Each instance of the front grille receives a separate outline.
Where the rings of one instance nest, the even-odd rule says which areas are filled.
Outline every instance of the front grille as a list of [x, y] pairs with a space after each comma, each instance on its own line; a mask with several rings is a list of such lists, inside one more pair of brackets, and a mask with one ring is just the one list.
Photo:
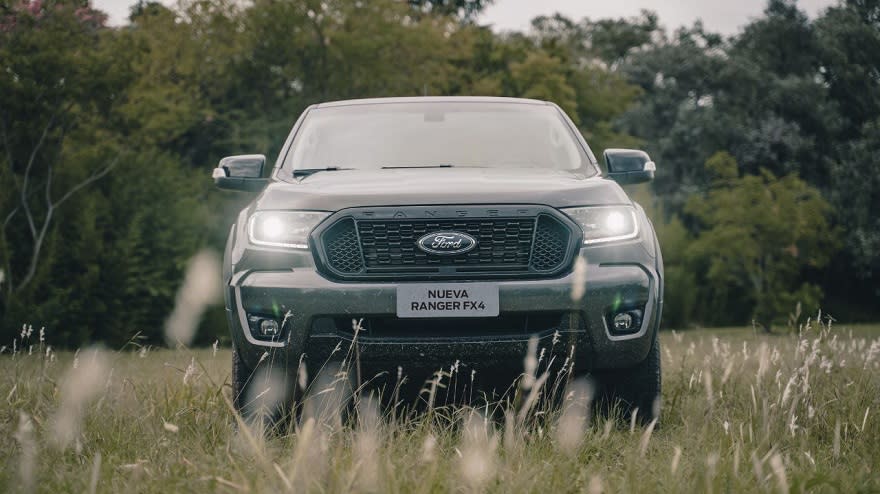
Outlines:
[[542, 271], [552, 270], [558, 266], [565, 258], [569, 240], [569, 230], [551, 216], [543, 215], [538, 219], [533, 250], [532, 254], [531, 263], [535, 270]]
[[337, 270], [344, 273], [357, 273], [363, 269], [363, 261], [358, 242], [358, 237], [354, 222], [353, 220], [350, 219], [338, 222], [325, 233], [324, 238], [324, 243], [329, 262]]
[[[333, 275], [348, 279], [373, 279], [382, 277], [400, 279], [432, 279], [443, 277], [485, 278], [515, 276], [546, 276], [558, 273], [565, 267], [572, 251], [572, 229], [556, 216], [543, 212], [535, 212], [533, 216], [489, 218], [458, 218], [376, 219], [348, 216], [337, 220], [317, 234], [316, 243], [320, 246], [321, 258]], [[450, 231], [468, 234], [476, 240], [476, 249], [452, 255], [441, 255], [424, 252], [417, 245], [419, 239], [428, 234], [442, 231]]]
[[[409, 266], [442, 266], [463, 265], [478, 266], [482, 265], [501, 266], [511, 270], [527, 270], [535, 224], [535, 218], [522, 219], [495, 219], [460, 221], [437, 221], [423, 220], [401, 221], [358, 221], [357, 226], [367, 268], [389, 268]], [[418, 239], [431, 232], [450, 230], [469, 234], [477, 240], [477, 248], [461, 255], [443, 256], [428, 254], [417, 248], [416, 244]]]

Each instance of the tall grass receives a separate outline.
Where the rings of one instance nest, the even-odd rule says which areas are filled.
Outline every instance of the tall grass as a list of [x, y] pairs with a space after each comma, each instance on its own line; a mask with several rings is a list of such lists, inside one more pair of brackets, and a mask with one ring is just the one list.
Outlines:
[[[211, 491], [228, 492], [536, 492], [725, 492], [880, 491], [880, 326], [842, 327], [810, 323], [791, 336], [766, 336], [748, 329], [662, 333], [664, 398], [662, 422], [642, 427], [615, 416], [592, 416], [590, 382], [542, 379], [541, 363], [527, 362], [537, 370], [510, 400], [470, 406], [445, 406], [439, 398], [453, 376], [466, 381], [471, 373], [452, 362], [424, 389], [434, 393], [434, 406], [417, 414], [381, 406], [364, 392], [349, 414], [331, 400], [303, 404], [303, 412], [280, 434], [268, 435], [235, 415], [231, 408], [229, 352], [223, 349], [185, 350], [126, 349], [114, 352], [93, 349], [57, 354], [46, 346], [52, 335], [24, 334], [0, 356], [0, 436], [5, 438], [0, 453], [0, 491], [153, 492]], [[562, 403], [556, 408], [531, 397], [556, 387], [563, 393]], [[338, 374], [330, 373], [322, 387], [340, 383]]]

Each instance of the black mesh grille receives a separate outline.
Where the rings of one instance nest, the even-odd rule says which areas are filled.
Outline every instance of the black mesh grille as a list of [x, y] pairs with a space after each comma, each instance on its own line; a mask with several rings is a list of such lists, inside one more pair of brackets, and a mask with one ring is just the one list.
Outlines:
[[556, 269], [559, 265], [564, 260], [569, 240], [569, 231], [558, 221], [551, 217], [546, 215], [539, 216], [535, 237], [534, 246], [530, 265], [537, 271], [547, 271]]
[[[530, 217], [455, 219], [422, 219], [384, 220], [343, 218], [321, 233], [318, 241], [322, 243], [327, 263], [338, 275], [355, 278], [360, 277], [367, 279], [378, 276], [428, 277], [438, 274], [449, 276], [465, 274], [469, 277], [490, 277], [494, 275], [523, 275], [552, 274], [561, 269], [569, 254], [571, 231], [563, 222], [548, 214], [539, 214]], [[476, 240], [477, 246], [471, 251], [455, 255], [438, 255], [427, 253], [417, 247], [418, 240], [425, 235], [441, 231], [465, 232]]]
[[350, 219], [346, 219], [338, 222], [322, 235], [329, 262], [335, 269], [343, 273], [355, 273], [360, 272], [363, 268], [363, 263], [360, 250], [358, 244], [358, 240], [354, 220]]
[[[359, 337], [368, 340], [382, 338], [439, 338], [450, 337], [461, 338], [512, 335], [546, 334], [555, 330], [564, 331], [581, 331], [586, 327], [582, 317], [576, 312], [540, 312], [536, 313], [512, 313], [490, 318], [467, 318], [457, 319], [454, 325], [442, 319], [412, 321], [412, 319], [373, 315], [358, 319], [362, 331]], [[349, 317], [321, 317], [313, 319], [312, 334], [339, 334], [350, 336], [353, 332], [353, 320]]]
[[[510, 269], [527, 269], [535, 222], [534, 218], [520, 219], [498, 219], [455, 221], [412, 220], [408, 221], [360, 221], [357, 224], [367, 268], [410, 266], [490, 265]], [[426, 253], [416, 247], [418, 239], [427, 234], [435, 231], [455, 231], [469, 234], [477, 240], [477, 247], [469, 252], [452, 256], [439, 256]]]

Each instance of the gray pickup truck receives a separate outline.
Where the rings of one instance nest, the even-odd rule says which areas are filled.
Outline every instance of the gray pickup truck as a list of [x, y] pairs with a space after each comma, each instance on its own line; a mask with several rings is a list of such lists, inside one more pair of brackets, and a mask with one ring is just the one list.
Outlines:
[[262, 365], [271, 365], [293, 376], [302, 364], [314, 370], [356, 341], [360, 367], [396, 376], [399, 368], [413, 376], [455, 364], [476, 381], [521, 373], [525, 355], [538, 347], [545, 365], [566, 366], [572, 376], [590, 375], [603, 395], [621, 403], [625, 411], [647, 421], [658, 416], [661, 379], [658, 337], [663, 297], [663, 262], [654, 230], [641, 207], [629, 198], [620, 185], [651, 181], [656, 166], [642, 150], [605, 150], [604, 170], [571, 120], [553, 103], [526, 99], [475, 97], [418, 97], [369, 99], [316, 104], [306, 109], [292, 128], [272, 169], [266, 171], [264, 155], [224, 157], [212, 175], [218, 188], [258, 192], [231, 227], [225, 252], [223, 276], [226, 306], [233, 344], [233, 388], [236, 406], [244, 411], [250, 376]]

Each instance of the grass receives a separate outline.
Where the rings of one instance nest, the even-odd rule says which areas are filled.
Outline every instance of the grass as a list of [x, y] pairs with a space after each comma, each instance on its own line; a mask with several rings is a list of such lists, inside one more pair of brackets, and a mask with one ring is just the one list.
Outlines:
[[811, 324], [798, 335], [766, 336], [748, 329], [698, 330], [661, 334], [664, 375], [664, 405], [661, 427], [638, 427], [620, 419], [582, 416], [571, 403], [560, 412], [541, 408], [524, 413], [520, 421], [510, 409], [506, 420], [485, 420], [482, 409], [449, 406], [395, 420], [364, 401], [356, 424], [341, 427], [330, 421], [303, 420], [291, 433], [268, 439], [246, 427], [236, 429], [229, 402], [230, 354], [222, 349], [55, 353], [36, 341], [33, 349], [0, 355], [0, 437], [0, 492], [183, 492], [187, 491], [248, 492], [484, 492], [797, 492], [880, 492], [880, 326], [818, 326]]

